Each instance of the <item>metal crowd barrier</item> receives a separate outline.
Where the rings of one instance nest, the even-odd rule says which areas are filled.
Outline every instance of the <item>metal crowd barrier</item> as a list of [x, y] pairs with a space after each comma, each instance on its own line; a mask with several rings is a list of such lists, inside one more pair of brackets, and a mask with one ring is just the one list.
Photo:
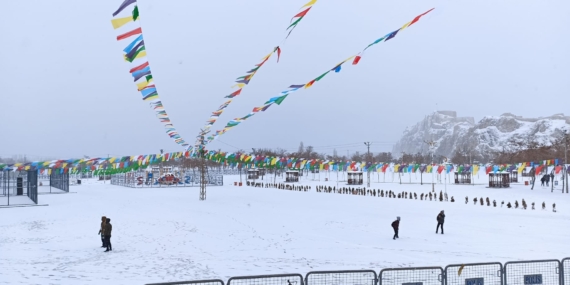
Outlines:
[[[287, 274], [231, 277], [226, 285], [570, 285], [570, 258], [565, 258], [561, 260], [536, 260], [507, 262], [503, 265], [499, 262], [462, 264], [449, 265], [444, 268], [438, 267], [388, 268], [380, 271], [378, 275], [372, 270], [317, 271], [307, 273], [305, 277], [300, 274]], [[208, 285], [225, 285], [222, 280], [193, 281], [146, 284], [149, 285], [189, 284]]]

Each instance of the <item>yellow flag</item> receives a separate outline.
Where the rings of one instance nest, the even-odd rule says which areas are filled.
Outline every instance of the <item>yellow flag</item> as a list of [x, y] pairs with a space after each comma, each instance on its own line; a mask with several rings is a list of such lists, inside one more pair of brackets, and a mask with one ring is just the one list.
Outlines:
[[338, 64], [337, 65], [337, 66], [343, 64], [348, 61], [354, 58], [355, 57], [357, 56], [355, 55], [352, 56], [346, 59]]
[[522, 163], [520, 167], [518, 169], [518, 173], [521, 174], [526, 166], [526, 163]]
[[263, 57], [262, 61], [264, 61], [268, 59], [272, 56], [273, 52], [270, 53], [264, 57]]
[[[147, 55], [146, 51], [147, 50], [143, 51], [137, 54], [137, 56], [132, 60], [134, 61], [136, 59], [143, 58], [141, 57], [146, 57]], [[125, 61], [128, 62], [130, 61], [126, 58], [126, 57], [125, 55]]]
[[462, 270], [463, 270], [465, 265], [461, 265], [459, 269], [458, 270], [458, 276], [460, 276], [462, 272]]
[[[137, 83], [138, 92], [139, 91], [140, 91], [149, 85], [150, 81], [148, 82], [145, 80], [140, 83]], [[152, 79], [151, 80], [152, 82]]]
[[132, 16], [128, 16], [128, 17], [119, 18], [115, 19], [112, 20], [112, 24], [115, 30], [130, 22], [133, 21], [133, 17]]
[[301, 6], [301, 10], [302, 8], [314, 5], [317, 1], [318, 0], [312, 0], [306, 4], [302, 7]]
[[239, 83], [234, 85], [230, 88], [239, 87], [237, 88], [242, 88], [247, 84], [241, 83]]
[[52, 169], [48, 169], [48, 174], [51, 175], [52, 171]]
[[408, 27], [411, 23], [411, 21], [405, 24], [405, 25], [401, 27], [399, 31], [401, 31]]

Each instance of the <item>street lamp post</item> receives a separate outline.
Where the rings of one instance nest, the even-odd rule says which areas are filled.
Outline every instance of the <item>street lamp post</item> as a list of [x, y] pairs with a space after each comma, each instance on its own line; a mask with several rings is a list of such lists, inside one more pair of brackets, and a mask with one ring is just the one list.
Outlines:
[[564, 138], [563, 143], [564, 141], [564, 159], [562, 177], [563, 182], [562, 189], [562, 193], [564, 193], [564, 187], [566, 191], [567, 194], [568, 192], [568, 187], [569, 189], [568, 182], [568, 168], [567, 155], [568, 149], [567, 151], [568, 143], [568, 134], [566, 130], [563, 130]]

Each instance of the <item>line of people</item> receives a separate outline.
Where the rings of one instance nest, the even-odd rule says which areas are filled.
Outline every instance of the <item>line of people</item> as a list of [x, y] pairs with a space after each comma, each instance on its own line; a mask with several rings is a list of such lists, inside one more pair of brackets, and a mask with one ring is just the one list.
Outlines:
[[102, 216], [100, 229], [98, 233], [101, 237], [102, 245], [103, 248], [106, 248], [105, 252], [107, 252], [112, 251], [111, 238], [112, 226], [111, 222], [110, 224], [111, 219], [106, 217], [107, 216]]

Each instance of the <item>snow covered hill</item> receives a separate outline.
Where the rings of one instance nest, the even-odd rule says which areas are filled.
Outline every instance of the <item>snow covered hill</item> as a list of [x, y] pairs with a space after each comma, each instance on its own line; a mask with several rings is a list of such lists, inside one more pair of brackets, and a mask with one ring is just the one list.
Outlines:
[[402, 152], [409, 153], [429, 153], [429, 145], [425, 142], [436, 141], [435, 154], [451, 157], [458, 147], [471, 150], [476, 154], [500, 150], [510, 138], [534, 138], [541, 142], [548, 143], [552, 142], [565, 128], [570, 131], [570, 117], [558, 114], [549, 117], [533, 118], [525, 118], [506, 113], [498, 117], [487, 116], [475, 124], [473, 117], [458, 117], [455, 111], [437, 111], [415, 125], [405, 130], [402, 137], [393, 147], [393, 154], [398, 157]]

